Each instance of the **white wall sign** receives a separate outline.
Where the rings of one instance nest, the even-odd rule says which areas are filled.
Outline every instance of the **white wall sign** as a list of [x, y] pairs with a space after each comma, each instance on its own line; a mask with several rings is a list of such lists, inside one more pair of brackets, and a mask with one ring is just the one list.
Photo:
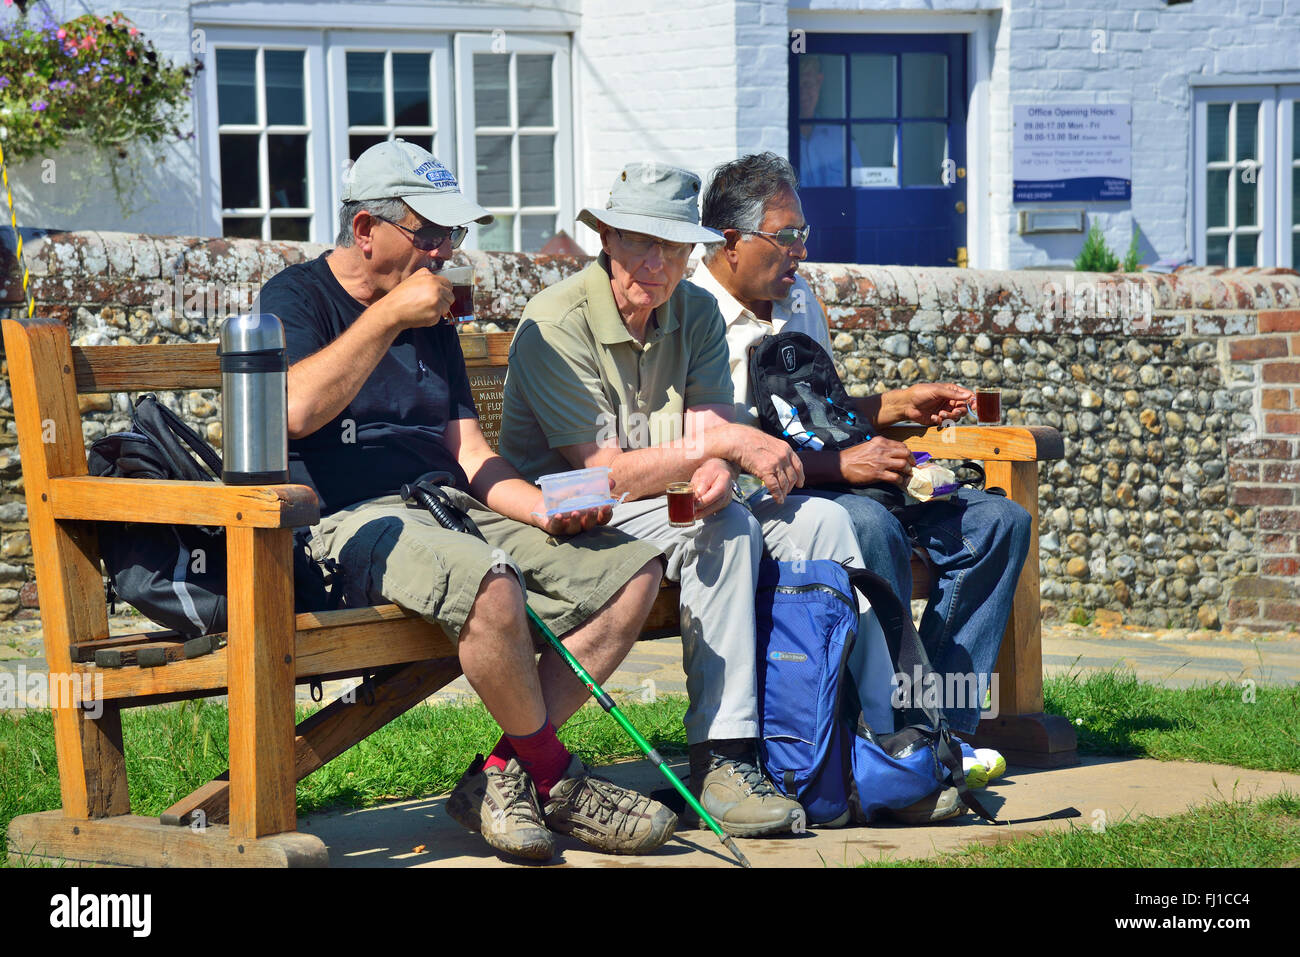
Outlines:
[[1083, 201], [1131, 199], [1131, 105], [1019, 105], [1013, 107], [1013, 201]]

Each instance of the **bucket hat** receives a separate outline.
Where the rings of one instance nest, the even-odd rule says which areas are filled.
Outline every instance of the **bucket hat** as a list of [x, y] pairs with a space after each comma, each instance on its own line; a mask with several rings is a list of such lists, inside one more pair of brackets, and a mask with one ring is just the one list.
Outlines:
[[617, 229], [640, 233], [669, 242], [694, 244], [723, 242], [724, 238], [719, 232], [699, 226], [699, 208], [700, 178], [690, 171], [652, 161], [629, 163], [616, 178], [604, 208], [586, 207], [579, 214], [577, 220], [597, 231], [601, 224]]
[[360, 155], [346, 175], [341, 198], [343, 202], [399, 198], [430, 223], [451, 227], [476, 223], [489, 226], [495, 218], [487, 210], [465, 198], [454, 175], [429, 152], [414, 144], [399, 138], [372, 146]]

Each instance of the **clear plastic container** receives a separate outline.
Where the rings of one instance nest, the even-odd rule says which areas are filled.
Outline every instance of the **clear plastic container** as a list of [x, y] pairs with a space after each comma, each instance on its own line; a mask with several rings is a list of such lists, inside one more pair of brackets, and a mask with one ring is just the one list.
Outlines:
[[596, 467], [540, 476], [538, 482], [542, 491], [547, 515], [596, 507], [621, 501], [611, 497], [609, 476], [612, 470], [607, 467]]

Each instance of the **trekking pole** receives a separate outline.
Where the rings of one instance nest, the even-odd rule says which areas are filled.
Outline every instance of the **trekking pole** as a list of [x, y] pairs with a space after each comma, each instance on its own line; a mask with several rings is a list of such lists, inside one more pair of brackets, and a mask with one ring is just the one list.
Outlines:
[[[718, 837], [742, 867], [750, 868], [751, 864], [728, 835], [676, 775], [659, 753], [636, 729], [615, 703], [535, 612], [525, 603], [527, 616], [606, 712], [613, 717], [688, 804]], [[441, 476], [436, 472], [433, 477], [402, 486], [402, 496], [409, 504], [413, 500], [425, 508], [447, 529], [473, 535], [484, 541], [484, 537], [473, 521], [459, 511], [433, 479]]]

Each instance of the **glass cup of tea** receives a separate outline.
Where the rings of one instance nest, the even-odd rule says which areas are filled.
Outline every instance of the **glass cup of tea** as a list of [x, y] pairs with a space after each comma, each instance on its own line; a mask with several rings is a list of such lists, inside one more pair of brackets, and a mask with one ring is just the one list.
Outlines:
[[667, 486], [666, 494], [668, 507], [669, 526], [683, 528], [693, 527], [695, 523], [695, 512], [694, 491], [690, 482], [674, 482]]
[[448, 317], [454, 322], [461, 323], [473, 320], [473, 266], [468, 266], [444, 267], [439, 274], [448, 280], [452, 285], [454, 300]]
[[980, 388], [975, 390], [975, 397], [974, 410], [978, 422], [982, 424], [999, 424], [1002, 419], [1000, 388]]

